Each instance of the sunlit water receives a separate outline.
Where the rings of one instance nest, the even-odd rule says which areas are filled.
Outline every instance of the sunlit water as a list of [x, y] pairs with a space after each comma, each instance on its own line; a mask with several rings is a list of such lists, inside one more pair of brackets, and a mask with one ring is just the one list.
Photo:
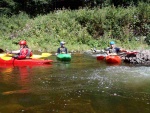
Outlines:
[[22, 67], [4, 66], [0, 65], [0, 113], [150, 113], [150, 67], [142, 66], [135, 66], [124, 64], [117, 66], [111, 66], [104, 63], [106, 62], [97, 61], [96, 59], [83, 55], [73, 55], [71, 62], [58, 62], [55, 58], [55, 56], [50, 57], [55, 61], [52, 65], [48, 66], [39, 66], [35, 67], [26, 66]]

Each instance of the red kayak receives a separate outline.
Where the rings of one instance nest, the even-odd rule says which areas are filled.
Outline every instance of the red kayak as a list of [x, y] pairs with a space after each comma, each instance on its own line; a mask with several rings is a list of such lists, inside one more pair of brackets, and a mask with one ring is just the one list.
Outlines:
[[106, 62], [106, 63], [113, 64], [120, 64], [121, 62], [121, 57], [119, 56], [106, 56], [106, 60], [105, 58]]
[[27, 65], [39, 65], [50, 64], [54, 61], [52, 60], [37, 59], [26, 59], [20, 60], [12, 58], [9, 60], [5, 60], [1, 58], [0, 59], [0, 63], [1, 65], [6, 64], [6, 65], [11, 64], [18, 66]]

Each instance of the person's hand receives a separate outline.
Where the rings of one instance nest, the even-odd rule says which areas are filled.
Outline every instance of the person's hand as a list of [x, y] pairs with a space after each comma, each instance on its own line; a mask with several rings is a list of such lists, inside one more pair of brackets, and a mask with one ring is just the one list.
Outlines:
[[13, 56], [11, 51], [7, 51], [6, 54], [6, 56], [12, 57]]
[[6, 52], [7, 55], [12, 53], [9, 51]]
[[6, 50], [6, 54], [11, 54], [11, 51], [7, 49]]

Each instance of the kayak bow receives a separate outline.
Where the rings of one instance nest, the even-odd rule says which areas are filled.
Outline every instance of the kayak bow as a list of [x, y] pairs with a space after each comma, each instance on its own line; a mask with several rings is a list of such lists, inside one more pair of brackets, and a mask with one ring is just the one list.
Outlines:
[[106, 56], [105, 61], [106, 59], [106, 63], [111, 64], [120, 64], [121, 62], [121, 57], [119, 56]]
[[57, 60], [64, 61], [70, 61], [71, 59], [71, 54], [59, 54], [55, 57], [57, 57]]

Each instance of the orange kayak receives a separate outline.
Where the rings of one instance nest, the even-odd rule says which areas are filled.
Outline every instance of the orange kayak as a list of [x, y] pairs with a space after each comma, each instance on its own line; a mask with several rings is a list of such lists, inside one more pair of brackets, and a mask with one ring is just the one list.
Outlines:
[[106, 56], [105, 61], [106, 59], [106, 63], [113, 64], [120, 64], [121, 62], [121, 57], [119, 56], [114, 55], [116, 56]]

